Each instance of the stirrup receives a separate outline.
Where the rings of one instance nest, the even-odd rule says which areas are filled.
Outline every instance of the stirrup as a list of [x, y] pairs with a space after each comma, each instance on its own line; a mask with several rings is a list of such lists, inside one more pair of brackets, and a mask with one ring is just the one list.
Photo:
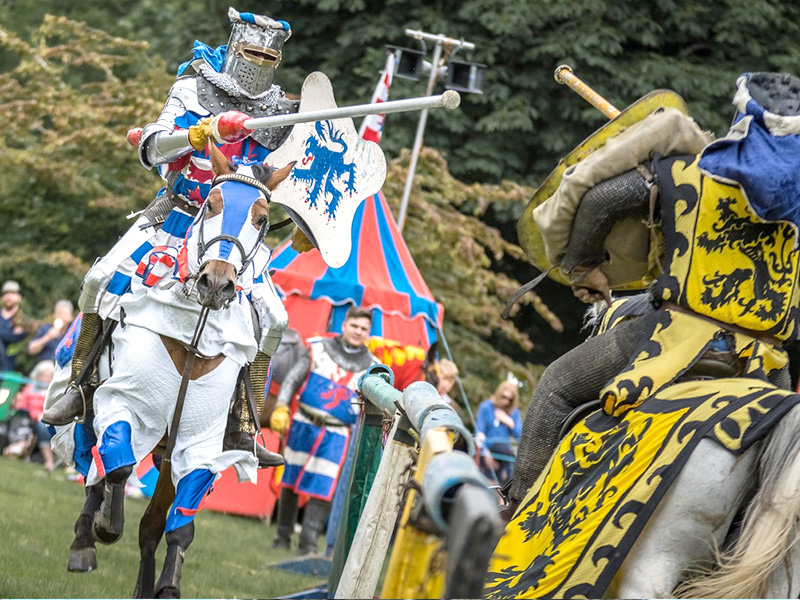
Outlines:
[[71, 388], [77, 389], [80, 394], [82, 402], [83, 408], [81, 418], [75, 417], [74, 422], [78, 424], [84, 424], [86, 420], [87, 412], [87, 406], [85, 394], [84, 390], [82, 385], [76, 384], [73, 382], [67, 386], [67, 391]]

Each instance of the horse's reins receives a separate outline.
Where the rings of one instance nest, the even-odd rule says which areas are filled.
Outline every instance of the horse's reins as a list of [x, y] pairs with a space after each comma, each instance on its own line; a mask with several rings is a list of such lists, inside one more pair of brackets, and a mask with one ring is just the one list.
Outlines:
[[203, 356], [198, 350], [199, 340], [205, 326], [211, 308], [203, 307], [200, 314], [193, 336], [190, 347], [186, 348], [187, 352], [186, 362], [184, 368], [176, 402], [175, 410], [170, 428], [167, 446], [164, 456], [164, 460], [169, 463], [176, 443], [178, 429], [185, 400], [187, 390], [196, 357]]

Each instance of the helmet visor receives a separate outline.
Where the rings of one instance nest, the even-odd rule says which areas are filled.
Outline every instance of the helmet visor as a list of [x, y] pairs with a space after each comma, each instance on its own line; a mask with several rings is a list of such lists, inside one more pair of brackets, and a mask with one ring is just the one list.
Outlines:
[[274, 49], [262, 45], [251, 43], [247, 43], [241, 40], [239, 40], [234, 43], [232, 48], [234, 55], [256, 65], [266, 67], [277, 67], [281, 61], [282, 53]]

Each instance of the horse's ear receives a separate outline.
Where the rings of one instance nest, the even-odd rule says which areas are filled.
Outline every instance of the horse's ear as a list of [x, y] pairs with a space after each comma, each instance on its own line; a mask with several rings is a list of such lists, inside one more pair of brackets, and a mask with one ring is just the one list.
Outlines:
[[297, 162], [293, 161], [282, 168], [274, 170], [271, 174], [267, 182], [265, 183], [270, 191], [274, 190], [280, 183], [286, 179]]
[[224, 155], [214, 143], [209, 142], [208, 147], [212, 166], [212, 170], [216, 176], [233, 173], [234, 170]]

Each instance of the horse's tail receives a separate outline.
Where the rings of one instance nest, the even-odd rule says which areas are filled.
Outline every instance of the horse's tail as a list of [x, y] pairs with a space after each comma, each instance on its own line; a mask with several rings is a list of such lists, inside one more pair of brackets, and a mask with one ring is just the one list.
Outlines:
[[747, 508], [739, 537], [733, 547], [726, 551], [717, 553], [718, 569], [682, 586], [677, 590], [681, 598], [765, 598], [769, 576], [785, 558], [798, 536], [795, 525], [800, 519], [800, 411], [800, 407], [795, 407], [775, 427], [765, 442], [759, 465], [759, 490]]

